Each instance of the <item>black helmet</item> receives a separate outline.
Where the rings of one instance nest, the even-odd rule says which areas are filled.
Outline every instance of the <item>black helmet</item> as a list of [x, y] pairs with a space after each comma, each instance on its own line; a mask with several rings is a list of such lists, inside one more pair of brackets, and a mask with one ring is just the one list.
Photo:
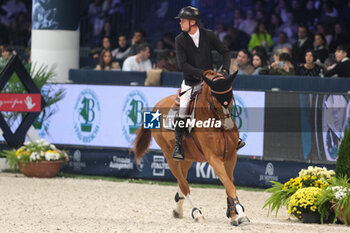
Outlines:
[[201, 17], [199, 10], [196, 8], [191, 6], [187, 6], [187, 7], [182, 8], [179, 13], [177, 17], [174, 18], [177, 19], [182, 19], [180, 18], [186, 19], [190, 19], [198, 21], [196, 22], [200, 21]]

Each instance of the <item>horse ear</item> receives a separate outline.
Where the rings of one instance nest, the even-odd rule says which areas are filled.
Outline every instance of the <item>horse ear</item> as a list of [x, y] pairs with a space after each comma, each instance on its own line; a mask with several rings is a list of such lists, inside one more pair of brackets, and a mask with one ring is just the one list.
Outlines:
[[208, 86], [211, 87], [213, 86], [213, 81], [209, 79], [204, 75], [202, 75], [202, 77], [205, 83], [207, 83]]
[[233, 74], [230, 75], [228, 79], [231, 84], [232, 84], [237, 75], [238, 71], [237, 69]]

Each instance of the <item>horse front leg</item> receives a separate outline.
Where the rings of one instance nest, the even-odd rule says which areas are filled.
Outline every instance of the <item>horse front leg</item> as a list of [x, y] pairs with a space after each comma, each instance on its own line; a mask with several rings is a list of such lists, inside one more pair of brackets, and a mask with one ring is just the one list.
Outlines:
[[[240, 203], [236, 194], [236, 198], [232, 198], [228, 196], [227, 197], [227, 209], [226, 216], [231, 219], [231, 224], [236, 226], [242, 223], [246, 222], [250, 222], [250, 221], [244, 212], [244, 208]], [[235, 187], [233, 183], [233, 176], [234, 170], [237, 160], [237, 151], [235, 151], [234, 154], [231, 159], [224, 162], [224, 166], [226, 171], [226, 173], [233, 185]]]
[[209, 158], [208, 160], [209, 164], [213, 167], [215, 173], [220, 180], [223, 184], [225, 188], [227, 196], [227, 211], [226, 215], [232, 221], [230, 221], [232, 225], [237, 226], [242, 223], [244, 222], [248, 222], [249, 220], [245, 215], [243, 206], [239, 203], [238, 198], [236, 193], [236, 189], [233, 183], [233, 167], [232, 169], [232, 176], [228, 174], [227, 170], [231, 170], [226, 168], [223, 161], [214, 155]]

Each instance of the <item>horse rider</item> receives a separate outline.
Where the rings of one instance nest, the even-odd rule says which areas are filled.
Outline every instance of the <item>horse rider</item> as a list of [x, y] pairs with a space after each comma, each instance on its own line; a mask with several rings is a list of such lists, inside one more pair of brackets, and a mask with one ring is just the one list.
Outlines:
[[[222, 74], [226, 77], [228, 74], [230, 63], [230, 51], [218, 38], [212, 31], [197, 26], [202, 18], [198, 9], [192, 6], [188, 6], [181, 9], [178, 15], [175, 19], [180, 19], [180, 24], [182, 32], [175, 38], [175, 48], [178, 65], [180, 69], [184, 74], [184, 79], [181, 85], [181, 89], [179, 115], [176, 119], [177, 123], [175, 127], [175, 146], [173, 154], [173, 159], [179, 161], [184, 160], [185, 156], [182, 146], [182, 138], [186, 129], [185, 124], [186, 113], [193, 91], [200, 90], [202, 85], [202, 79], [203, 73], [207, 70], [212, 69], [212, 56], [211, 51], [215, 50], [223, 56], [223, 67], [220, 72]], [[239, 149], [245, 145], [244, 141], [240, 139], [238, 145], [237, 149]]]

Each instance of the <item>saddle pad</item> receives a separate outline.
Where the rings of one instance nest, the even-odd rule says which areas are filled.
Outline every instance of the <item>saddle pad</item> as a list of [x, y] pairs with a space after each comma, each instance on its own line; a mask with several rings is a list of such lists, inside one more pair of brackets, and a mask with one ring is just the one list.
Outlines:
[[[179, 108], [176, 104], [174, 104], [167, 114], [165, 121], [167, 123], [162, 127], [168, 130], [172, 130], [175, 131], [175, 127], [174, 122], [176, 117], [178, 116]], [[195, 109], [198, 96], [199, 95], [196, 95], [194, 101], [191, 101], [189, 108], [189, 112], [190, 110], [191, 112], [189, 119], [192, 121], [195, 117]], [[192, 130], [192, 127], [190, 126], [188, 129], [189, 134]]]

